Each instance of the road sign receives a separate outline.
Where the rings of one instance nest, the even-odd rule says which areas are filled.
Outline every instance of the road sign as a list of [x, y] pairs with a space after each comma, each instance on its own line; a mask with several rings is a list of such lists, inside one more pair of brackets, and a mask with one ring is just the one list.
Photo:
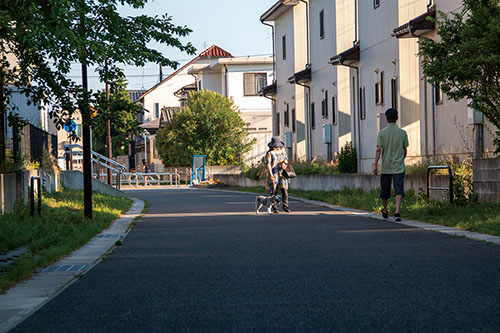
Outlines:
[[70, 120], [70, 122], [65, 124], [64, 127], [64, 129], [67, 131], [65, 132], [71, 133], [75, 131], [76, 129], [76, 123], [72, 120]]
[[91, 119], [93, 119], [97, 116], [98, 110], [91, 105], [89, 105], [89, 106], [91, 110]]

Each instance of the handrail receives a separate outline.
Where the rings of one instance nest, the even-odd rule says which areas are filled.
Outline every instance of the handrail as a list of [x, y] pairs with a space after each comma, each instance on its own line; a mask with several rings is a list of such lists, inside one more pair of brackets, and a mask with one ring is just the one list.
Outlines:
[[[122, 170], [126, 170], [126, 167], [123, 165], [105, 156], [94, 151], [91, 151], [91, 154], [98, 157], [100, 159], [104, 160], [104, 161], [114, 165]], [[79, 148], [83, 150], [83, 148], [81, 145], [77, 144], [67, 144], [65, 145], [64, 145], [63, 149], [66, 150], [66, 147], [70, 148]], [[76, 152], [77, 154], [80, 152]]]
[[[453, 178], [452, 171], [450, 167], [451, 166], [443, 165], [437, 165], [435, 166], [429, 166], [427, 169], [427, 200], [429, 203], [430, 197], [430, 190], [449, 190], [450, 203], [453, 204], [454, 193], [453, 192]], [[431, 170], [435, 170], [438, 169], [446, 169], [448, 170], [449, 182], [449, 186], [447, 187], [431, 187], [430, 184], [430, 172]]]
[[38, 202], [37, 209], [39, 217], [41, 214], [41, 205], [42, 197], [41, 182], [41, 178], [38, 176], [32, 176], [30, 180], [30, 186], [31, 184], [30, 193], [30, 213], [33, 218], [34, 214], [34, 203], [35, 199], [34, 192], [34, 183], [36, 179], [37, 181], [37, 192], [38, 196], [37, 200]]

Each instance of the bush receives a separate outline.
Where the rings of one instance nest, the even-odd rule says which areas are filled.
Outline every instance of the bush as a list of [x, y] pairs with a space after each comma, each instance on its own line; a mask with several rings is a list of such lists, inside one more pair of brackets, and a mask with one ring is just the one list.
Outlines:
[[252, 165], [251, 167], [247, 167], [242, 173], [243, 174], [248, 178], [254, 180], [261, 180], [266, 178], [266, 165], [262, 162], [260, 162], [260, 163], [256, 165]]
[[357, 173], [357, 163], [356, 148], [353, 147], [351, 142], [347, 142], [341, 149], [338, 160], [339, 161], [338, 166], [338, 171], [341, 173]]
[[297, 175], [323, 174], [337, 174], [339, 173], [337, 165], [332, 163], [322, 162], [315, 162], [311, 163], [305, 162], [298, 162], [293, 164], [294, 169]]

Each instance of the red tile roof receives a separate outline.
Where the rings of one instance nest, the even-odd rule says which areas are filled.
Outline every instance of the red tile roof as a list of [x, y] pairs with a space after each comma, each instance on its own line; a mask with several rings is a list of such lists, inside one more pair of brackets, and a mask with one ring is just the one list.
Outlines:
[[229, 57], [233, 58], [233, 57], [230, 53], [215, 45], [213, 45], [199, 55], [199, 57]]

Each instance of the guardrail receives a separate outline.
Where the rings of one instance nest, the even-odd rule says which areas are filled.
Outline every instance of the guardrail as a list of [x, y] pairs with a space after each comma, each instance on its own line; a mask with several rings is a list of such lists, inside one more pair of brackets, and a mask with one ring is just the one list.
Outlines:
[[41, 207], [42, 197], [41, 182], [41, 178], [38, 176], [32, 176], [30, 180], [30, 213], [33, 218], [34, 214], [34, 210], [35, 202], [34, 204], [35, 199], [34, 190], [34, 185], [36, 179], [37, 181], [37, 191], [38, 199], [37, 197], [38, 205], [37, 209], [39, 217], [41, 214]]
[[[440, 165], [438, 166], [429, 166], [427, 169], [427, 200], [429, 203], [430, 197], [430, 190], [448, 190], [449, 192], [449, 199], [451, 204], [453, 204], [454, 193], [453, 192], [453, 178], [452, 171], [450, 167], [451, 166], [444, 165]], [[430, 174], [431, 170], [437, 170], [440, 169], [446, 169], [448, 170], [449, 182], [449, 186], [447, 187], [432, 187], [430, 183]]]
[[180, 174], [176, 172], [174, 173], [158, 173], [152, 172], [148, 173], [134, 172], [121, 172], [120, 175], [120, 183], [126, 180], [131, 187], [134, 182], [136, 187], [140, 184], [150, 185], [151, 182], [157, 185], [161, 185], [162, 177], [167, 175], [169, 178], [168, 182], [170, 186], [175, 186], [180, 187]]

